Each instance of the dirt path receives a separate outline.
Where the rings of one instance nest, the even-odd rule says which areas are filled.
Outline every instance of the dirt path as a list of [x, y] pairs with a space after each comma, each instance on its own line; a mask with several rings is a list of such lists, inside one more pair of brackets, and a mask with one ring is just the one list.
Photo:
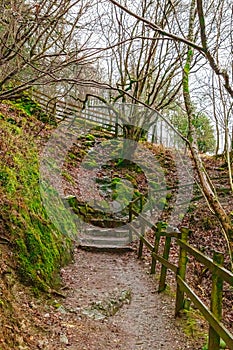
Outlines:
[[[100, 350], [107, 349], [138, 350], [159, 349], [168, 350], [198, 349], [197, 345], [191, 344], [183, 334], [173, 317], [174, 307], [170, 296], [165, 294], [157, 295], [155, 281], [151, 276], [147, 274], [141, 262], [137, 260], [134, 252], [116, 252], [86, 251], [77, 249], [75, 253], [75, 263], [62, 270], [63, 280], [67, 287], [67, 297], [57, 309], [51, 308], [48, 313], [43, 315], [52, 335], [49, 339], [40, 340], [41, 349], [52, 349], [61, 350], [65, 349], [76, 350]], [[106, 318], [93, 307], [106, 304], [117, 304], [118, 295], [118, 310], [115, 315]], [[131, 292], [129, 304], [127, 299], [119, 302], [126, 291]]]

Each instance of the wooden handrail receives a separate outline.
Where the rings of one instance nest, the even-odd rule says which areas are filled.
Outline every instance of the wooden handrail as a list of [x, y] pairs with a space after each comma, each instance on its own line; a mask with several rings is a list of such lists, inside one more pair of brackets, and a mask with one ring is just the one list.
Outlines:
[[233, 273], [225, 268], [220, 266], [213, 262], [213, 260], [206, 256], [197, 249], [193, 247], [187, 243], [185, 243], [178, 239], [177, 241], [178, 245], [187, 251], [190, 255], [194, 256], [197, 260], [203, 264], [213, 273], [215, 273], [225, 281], [232, 286], [233, 286]]
[[[144, 215], [140, 214], [133, 209], [133, 205], [129, 206], [131, 221], [130, 228], [139, 239], [140, 243], [138, 253], [141, 258], [143, 250], [143, 244], [147, 247], [151, 253], [152, 258], [151, 267], [151, 273], [155, 273], [157, 260], [161, 263], [160, 279], [158, 292], [164, 291], [166, 284], [166, 273], [168, 268], [175, 274], [177, 283], [176, 298], [176, 309], [175, 313], [177, 316], [184, 307], [184, 293], [189, 297], [194, 304], [200, 311], [209, 324], [209, 331], [208, 350], [220, 350], [220, 338], [224, 340], [229, 349], [233, 349], [233, 336], [221, 322], [222, 287], [223, 280], [233, 287], [233, 273], [222, 266], [219, 262], [222, 260], [215, 257], [221, 256], [219, 252], [214, 254], [214, 260], [206, 256], [197, 249], [191, 246], [187, 241], [189, 230], [186, 228], [181, 228], [181, 232], [168, 231], [162, 228], [162, 223], [152, 224]], [[212, 280], [211, 309], [206, 306], [188, 284], [185, 280], [186, 266], [188, 261], [187, 254], [192, 256], [210, 270], [213, 276]], [[169, 254], [171, 239], [174, 239], [180, 249], [179, 267], [169, 261]], [[154, 245], [147, 239], [144, 230], [145, 227], [141, 228], [141, 233], [139, 229], [134, 227], [133, 222], [134, 217], [142, 223], [154, 231], [155, 240]], [[158, 254], [161, 235], [166, 237], [163, 255]]]
[[[32, 93], [32, 96], [39, 100], [40, 104], [47, 109], [49, 108], [53, 109], [54, 105], [56, 105], [56, 110], [65, 114], [67, 110], [71, 112], [72, 112], [72, 114], [78, 113], [81, 118], [81, 113], [88, 116], [93, 117], [93, 118], [97, 116], [98, 118], [98, 122], [106, 122], [110, 125], [115, 126], [116, 122], [117, 122], [116, 117], [117, 116], [109, 116], [96, 109], [91, 111], [95, 106], [88, 107], [88, 111], [83, 110], [83, 108], [77, 104], [76, 105], [69, 102], [62, 101], [57, 99], [56, 97], [52, 98], [46, 94], [34, 90]], [[65, 110], [63, 109], [57, 109], [60, 108], [58, 107], [65, 108]]]
[[[207, 307], [201, 300], [192, 290], [184, 280], [178, 276], [177, 278], [177, 282], [181, 288], [190, 298], [193, 302], [195, 306], [199, 309], [205, 318], [208, 322], [215, 330], [221, 337], [226, 343], [230, 349], [233, 349], [233, 336], [226, 328], [215, 316], [213, 313], [211, 313]], [[218, 350], [217, 348], [211, 349], [210, 348], [207, 350]]]

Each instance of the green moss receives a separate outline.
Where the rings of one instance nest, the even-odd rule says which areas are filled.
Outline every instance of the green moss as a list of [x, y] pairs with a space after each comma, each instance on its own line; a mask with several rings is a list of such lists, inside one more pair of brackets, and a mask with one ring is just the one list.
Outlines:
[[[53, 286], [59, 282], [59, 267], [71, 259], [71, 243], [69, 237], [61, 234], [50, 221], [42, 204], [39, 183], [39, 170], [37, 152], [36, 148], [32, 141], [22, 129], [5, 120], [1, 122], [1, 130], [4, 142], [0, 146], [7, 151], [4, 156], [0, 158], [0, 199], [1, 211], [0, 216], [1, 232], [6, 233], [10, 238], [14, 248], [14, 253], [18, 262], [18, 273], [24, 283], [32, 285], [36, 288], [47, 290], [49, 286]], [[64, 217], [64, 225], [69, 225], [61, 208], [57, 207], [59, 215]]]
[[75, 183], [74, 179], [72, 177], [67, 171], [63, 171], [62, 174], [63, 177], [69, 182], [73, 184]]
[[74, 160], [78, 159], [77, 158], [77, 155], [69, 151], [68, 154], [68, 158]]
[[87, 134], [85, 137], [87, 141], [95, 141], [95, 136], [91, 134]]
[[94, 169], [98, 167], [98, 165], [96, 161], [94, 160], [86, 160], [86, 161], [82, 163], [83, 168], [86, 169]]
[[171, 192], [168, 192], [166, 195], [166, 199], [168, 200], [172, 199], [173, 195]]
[[138, 184], [137, 185], [137, 181], [134, 176], [130, 175], [131, 174], [126, 174], [125, 177], [127, 180], [131, 182], [131, 184], [135, 187], [133, 188], [137, 188]]
[[[220, 350], [225, 349], [226, 349], [227, 346], [225, 342], [221, 339], [220, 340]], [[209, 348], [208, 347], [208, 343], [209, 339], [207, 336], [207, 341], [203, 348], [201, 349], [204, 350], [208, 350]]]
[[160, 209], [162, 209], [166, 207], [167, 203], [167, 199], [165, 197], [161, 197], [163, 198], [160, 198], [157, 204], [157, 207]]
[[112, 189], [115, 189], [117, 185], [122, 183], [122, 179], [118, 177], [114, 177], [111, 181], [111, 185]]
[[21, 98], [18, 99], [10, 102], [16, 107], [16, 108], [29, 116], [33, 116], [37, 118], [39, 120], [43, 122], [48, 123], [52, 125], [57, 125], [55, 117], [50, 115], [50, 116], [44, 112], [39, 103], [37, 102], [32, 98], [30, 96], [27, 92], [23, 92]]
[[184, 310], [181, 312], [181, 316], [182, 316], [179, 321], [183, 330], [183, 331], [188, 337], [192, 337], [194, 339], [198, 340], [204, 344], [206, 336], [206, 330], [204, 326], [205, 322], [205, 320], [203, 316], [200, 312], [200, 311], [196, 309], [191, 308], [188, 310]]
[[149, 183], [151, 187], [155, 190], [161, 189], [160, 188], [161, 186], [158, 182], [154, 181], [150, 181], [150, 183]]
[[86, 147], [92, 147], [94, 145], [94, 141], [85, 141], [84, 144]]

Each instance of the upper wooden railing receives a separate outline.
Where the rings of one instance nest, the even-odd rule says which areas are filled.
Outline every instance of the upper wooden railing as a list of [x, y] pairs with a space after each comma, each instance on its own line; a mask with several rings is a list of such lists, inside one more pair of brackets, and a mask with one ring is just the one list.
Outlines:
[[[167, 230], [163, 222], [158, 222], [155, 226], [147, 219], [145, 215], [139, 214], [141, 206], [141, 199], [139, 198], [133, 203], [129, 205], [129, 221], [132, 221], [134, 217], [138, 217], [141, 223], [140, 230], [134, 227], [133, 223], [129, 225], [133, 235], [136, 235], [139, 239], [138, 257], [142, 258], [144, 244], [151, 253], [151, 273], [155, 274], [157, 261], [161, 262], [161, 268], [159, 282], [158, 292], [164, 291], [166, 287], [166, 278], [168, 269], [174, 273], [176, 277], [176, 295], [175, 316], [178, 316], [187, 303], [184, 295], [188, 296], [193, 303], [201, 312], [209, 325], [208, 350], [220, 350], [220, 339], [223, 339], [229, 349], [233, 350], [233, 334], [226, 328], [222, 322], [223, 284], [225, 281], [232, 289], [233, 285], [233, 273], [223, 267], [223, 261], [224, 257], [222, 253], [218, 252], [213, 252], [213, 259], [211, 259], [195, 248], [188, 243], [189, 229], [184, 227], [180, 231], [176, 230]], [[210, 305], [210, 309], [206, 306], [185, 280], [188, 255], [193, 257], [207, 268], [212, 274], [212, 287]], [[178, 264], [169, 261], [169, 256], [172, 238], [179, 248], [179, 255]], [[154, 231], [154, 240], [153, 245], [146, 236], [147, 227]], [[165, 239], [162, 256], [159, 252], [162, 235]], [[139, 201], [138, 210], [134, 209], [137, 200]]]
[[105, 128], [107, 128], [115, 134], [117, 134], [119, 127], [117, 117], [111, 113], [104, 113], [95, 106], [87, 105], [84, 110], [80, 104], [74, 104], [63, 101], [57, 98], [53, 98], [47, 95], [36, 90], [32, 91], [32, 97], [37, 100], [40, 104], [43, 110], [49, 115], [57, 119], [58, 123], [65, 120], [72, 120], [75, 118], [82, 119], [88, 121], [94, 122], [101, 125]]
[[[121, 123], [118, 119], [118, 115], [112, 112], [112, 110], [106, 106], [95, 104], [96, 100], [91, 101], [83, 109], [80, 103], [72, 103], [61, 100], [61, 98], [52, 97], [37, 90], [32, 90], [32, 97], [38, 101], [45, 112], [58, 120], [58, 123], [64, 120], [78, 118], [88, 121], [94, 122], [101, 125], [117, 136], [122, 132], [122, 127]], [[148, 132], [148, 141], [158, 144], [161, 144], [166, 147], [172, 147], [180, 149], [184, 149], [184, 142], [179, 135], [177, 135], [165, 121], [158, 117], [156, 117], [154, 123], [150, 128]]]

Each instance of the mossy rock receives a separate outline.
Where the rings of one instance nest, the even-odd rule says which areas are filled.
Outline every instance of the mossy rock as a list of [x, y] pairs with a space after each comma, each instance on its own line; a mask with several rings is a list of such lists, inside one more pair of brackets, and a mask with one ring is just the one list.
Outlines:
[[114, 189], [115, 189], [117, 185], [122, 184], [122, 179], [118, 177], [114, 177], [111, 181], [111, 188]]
[[89, 170], [97, 168], [98, 166], [97, 162], [94, 160], [86, 160], [86, 161], [82, 163], [83, 168], [88, 170], [89, 168]]
[[95, 179], [96, 183], [103, 184], [110, 184], [111, 182], [111, 178], [106, 176], [104, 177], [100, 177]]
[[164, 197], [163, 197], [159, 199], [157, 205], [158, 208], [161, 209], [165, 208], [167, 204], [167, 199]]
[[85, 150], [81, 149], [79, 151], [79, 155], [83, 158], [86, 154], [87, 156], [87, 152]]
[[63, 178], [69, 182], [69, 183], [74, 184], [75, 184], [75, 182], [73, 178], [67, 171], [63, 171], [62, 174]]
[[84, 144], [86, 147], [92, 147], [94, 145], [95, 141], [85, 141]]
[[85, 136], [85, 139], [88, 141], [95, 141], [95, 136], [91, 134], [89, 134]]
[[166, 195], [166, 199], [169, 200], [173, 198], [173, 194], [170, 192], [169, 191]]
[[69, 151], [68, 154], [68, 158], [72, 160], [77, 160], [77, 154], [72, 153], [74, 152]]
[[138, 185], [137, 182], [137, 181], [134, 176], [130, 175], [131, 174], [126, 174], [125, 177], [128, 181], [130, 181], [132, 185], [133, 185], [136, 189]]

